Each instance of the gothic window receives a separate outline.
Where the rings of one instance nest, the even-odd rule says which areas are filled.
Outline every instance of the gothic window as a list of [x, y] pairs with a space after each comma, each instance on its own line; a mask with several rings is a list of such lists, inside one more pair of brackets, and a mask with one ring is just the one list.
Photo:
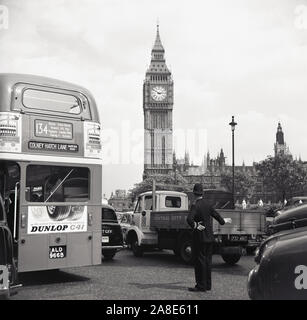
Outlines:
[[151, 164], [154, 165], [154, 134], [155, 133], [151, 132]]
[[165, 165], [165, 136], [163, 136], [162, 139], [162, 165]]

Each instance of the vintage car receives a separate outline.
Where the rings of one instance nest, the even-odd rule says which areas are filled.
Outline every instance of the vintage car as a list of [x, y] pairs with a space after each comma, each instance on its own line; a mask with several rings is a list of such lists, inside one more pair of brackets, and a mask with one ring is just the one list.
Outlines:
[[102, 204], [102, 254], [106, 260], [111, 260], [115, 256], [116, 252], [124, 248], [123, 235], [122, 230], [117, 218], [114, 208], [106, 204]]
[[283, 210], [287, 210], [293, 207], [299, 206], [307, 203], [307, 197], [305, 196], [297, 196], [289, 199], [283, 209]]
[[271, 226], [271, 236], [264, 241], [256, 252], [255, 259], [257, 264], [254, 269], [250, 271], [248, 278], [248, 291], [250, 299], [307, 299], [307, 203], [284, 211], [275, 217]]

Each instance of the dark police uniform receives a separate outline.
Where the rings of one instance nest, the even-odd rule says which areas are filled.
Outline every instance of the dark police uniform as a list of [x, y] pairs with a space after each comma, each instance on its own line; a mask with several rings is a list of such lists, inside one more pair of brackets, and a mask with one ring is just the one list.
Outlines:
[[[213, 208], [213, 207], [200, 196], [198, 196], [193, 203], [191, 207], [190, 212], [187, 218], [187, 222], [193, 230], [192, 243], [192, 251], [194, 262], [194, 266], [196, 283], [195, 290], [188, 289], [194, 291], [199, 291], [211, 290], [211, 276], [212, 258], [214, 238], [212, 224], [212, 217], [216, 219], [221, 225], [225, 224], [224, 219]], [[206, 230], [200, 231], [197, 228], [198, 223], [204, 226]]]

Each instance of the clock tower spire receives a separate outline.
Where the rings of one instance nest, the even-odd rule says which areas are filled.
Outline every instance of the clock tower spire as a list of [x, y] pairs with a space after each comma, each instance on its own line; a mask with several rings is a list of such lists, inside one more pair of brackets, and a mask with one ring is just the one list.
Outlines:
[[143, 87], [143, 101], [144, 123], [144, 171], [143, 178], [158, 174], [168, 174], [172, 171], [173, 165], [173, 159], [172, 155], [173, 151], [172, 142], [173, 138], [172, 121], [173, 99], [173, 82], [171, 74], [166, 65], [164, 56], [165, 52], [160, 36], [159, 25], [157, 24], [156, 38], [151, 53], [151, 60], [150, 65], [146, 72]]

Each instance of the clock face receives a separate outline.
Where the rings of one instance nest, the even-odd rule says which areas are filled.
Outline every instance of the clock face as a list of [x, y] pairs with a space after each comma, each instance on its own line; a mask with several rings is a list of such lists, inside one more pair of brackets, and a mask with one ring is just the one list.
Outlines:
[[151, 93], [151, 97], [156, 101], [162, 101], [166, 98], [167, 94], [167, 92], [165, 88], [161, 86], [157, 86], [153, 88], [152, 87]]

